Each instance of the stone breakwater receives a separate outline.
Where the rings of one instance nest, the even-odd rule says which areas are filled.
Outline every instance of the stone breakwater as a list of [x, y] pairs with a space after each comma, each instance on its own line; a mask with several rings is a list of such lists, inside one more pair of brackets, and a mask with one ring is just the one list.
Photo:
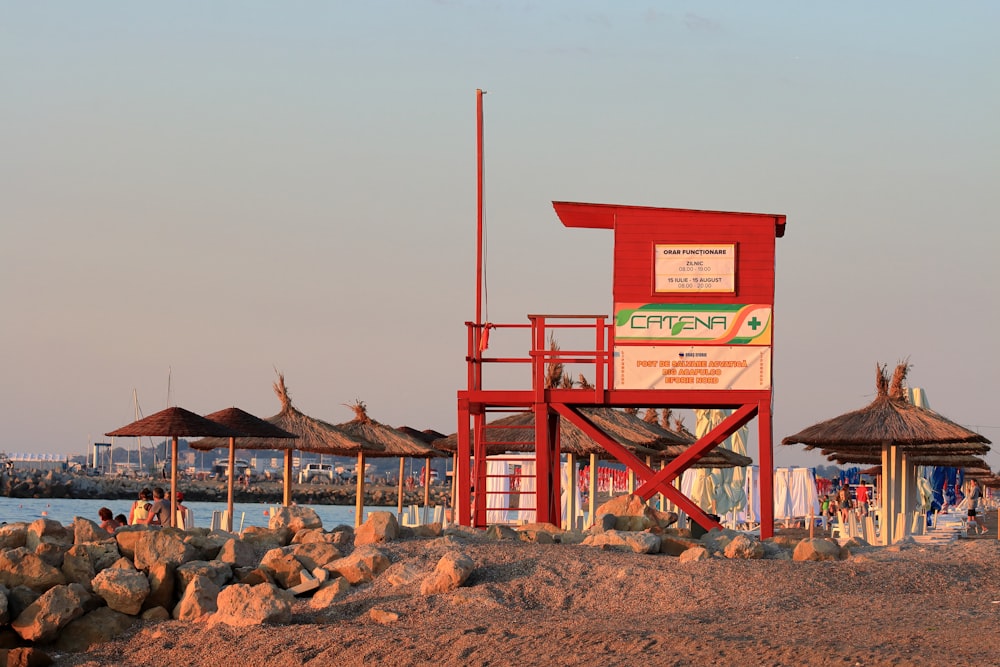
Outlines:
[[[31, 470], [5, 473], [0, 477], [0, 495], [13, 498], [52, 498], [134, 500], [141, 488], [157, 486], [168, 488], [170, 479], [154, 478], [128, 478], [79, 475], [67, 472]], [[353, 505], [355, 501], [355, 486], [351, 484], [294, 484], [292, 486], [293, 500], [300, 504], [339, 505]], [[234, 503], [282, 503], [283, 486], [281, 481], [261, 481], [234, 485]], [[225, 480], [201, 480], [182, 478], [178, 483], [188, 501], [211, 502], [225, 502], [227, 498], [227, 485]], [[365, 505], [370, 506], [392, 506], [397, 504], [398, 488], [382, 484], [367, 484], [365, 490]], [[445, 504], [451, 490], [443, 485], [431, 485], [431, 505]], [[423, 488], [418, 488], [412, 491], [404, 491], [404, 506], [423, 503]]]
[[[300, 602], [319, 617], [357, 589], [380, 580], [399, 590], [398, 596], [431, 596], [457, 590], [485, 563], [476, 563], [474, 544], [503, 541], [592, 546], [606, 550], [623, 550], [656, 558], [676, 556], [684, 563], [708, 558], [813, 560], [845, 558], [847, 549], [823, 539], [796, 541], [771, 540], [760, 542], [740, 533], [712, 531], [698, 540], [671, 528], [677, 516], [648, 509], [637, 496], [626, 496], [608, 501], [599, 513], [599, 521], [587, 532], [566, 532], [548, 524], [478, 529], [434, 524], [409, 528], [399, 526], [392, 512], [375, 512], [357, 529], [342, 525], [326, 530], [311, 507], [279, 508], [266, 528], [247, 528], [241, 535], [199, 528], [188, 530], [142, 526], [121, 527], [110, 535], [89, 519], [78, 517], [68, 526], [46, 519], [0, 527], [0, 652], [7, 651], [7, 664], [48, 664], [50, 652], [80, 652], [116, 637], [137, 623], [173, 619], [187, 622], [239, 626], [292, 623], [293, 604]], [[422, 555], [433, 554], [430, 560], [391, 551], [392, 543], [420, 539]], [[371, 622], [390, 625], [399, 619], [393, 611], [376, 606], [367, 611]]]

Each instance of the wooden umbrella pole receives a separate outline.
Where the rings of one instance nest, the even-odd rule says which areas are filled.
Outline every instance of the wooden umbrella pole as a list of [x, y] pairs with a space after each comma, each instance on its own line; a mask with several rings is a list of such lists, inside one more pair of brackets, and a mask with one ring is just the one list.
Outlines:
[[360, 526], [362, 522], [364, 501], [364, 453], [359, 451], [358, 455], [356, 473], [356, 504], [355, 527]]
[[292, 504], [292, 485], [293, 481], [292, 476], [293, 452], [290, 448], [285, 451], [283, 477], [283, 505], [287, 507]]
[[405, 457], [401, 456], [399, 462], [398, 492], [397, 509], [397, 515], [401, 515], [403, 510], [404, 481], [405, 463]]
[[591, 525], [595, 524], [596, 518], [595, 514], [596, 510], [596, 500], [598, 477], [597, 457], [596, 454], [590, 454], [590, 462], [588, 492], [588, 504], [589, 520]]
[[178, 436], [172, 436], [171, 455], [171, 487], [170, 510], [170, 516], [169, 525], [173, 526], [176, 525], [177, 474], [178, 448]]
[[429, 459], [425, 459], [424, 468], [424, 478], [423, 523], [428, 523], [427, 518], [427, 512], [430, 500], [430, 485], [431, 477], [430, 472]]
[[227, 506], [228, 516], [225, 527], [227, 531], [232, 532], [233, 524], [234, 502], [234, 481], [235, 459], [235, 438], [230, 436], [229, 440], [228, 463], [227, 498]]

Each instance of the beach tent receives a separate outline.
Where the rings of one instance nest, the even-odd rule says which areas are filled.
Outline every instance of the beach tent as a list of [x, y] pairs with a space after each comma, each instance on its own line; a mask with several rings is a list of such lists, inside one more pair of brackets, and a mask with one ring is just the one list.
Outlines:
[[[819, 500], [814, 469], [805, 467], [776, 468], [773, 475], [774, 485], [774, 518], [779, 519], [794, 519], [820, 516]], [[737, 514], [737, 520], [741, 523], [755, 524], [760, 521], [759, 466], [749, 466], [746, 471], [744, 491], [748, 499], [746, 508]]]
[[882, 542], [887, 544], [902, 538], [905, 532], [906, 520], [901, 531], [895, 529], [899, 515], [907, 515], [916, 509], [916, 465], [948, 465], [964, 459], [955, 458], [982, 454], [989, 450], [989, 439], [963, 427], [928, 409], [915, 406], [908, 401], [904, 384], [910, 365], [902, 362], [896, 368], [890, 380], [886, 365], [876, 364], [876, 398], [867, 406], [811, 426], [782, 440], [782, 445], [803, 444], [807, 450], [817, 448], [830, 460], [839, 463], [882, 463], [881, 513]]

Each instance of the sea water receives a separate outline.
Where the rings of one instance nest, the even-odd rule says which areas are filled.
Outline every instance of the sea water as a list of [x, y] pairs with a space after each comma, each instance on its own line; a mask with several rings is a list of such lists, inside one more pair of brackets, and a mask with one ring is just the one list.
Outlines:
[[[24, 522], [29, 523], [39, 518], [46, 518], [68, 525], [78, 516], [90, 519], [100, 524], [98, 510], [102, 507], [108, 507], [114, 515], [124, 514], [127, 518], [132, 500], [80, 499], [55, 499], [37, 498], [27, 499], [0, 497], [0, 523]], [[235, 531], [251, 526], [267, 527], [269, 520], [269, 509], [275, 505], [260, 503], [234, 503], [233, 526]], [[341, 524], [353, 526], [355, 518], [355, 507], [351, 505], [301, 505], [313, 509], [321, 520], [324, 528], [329, 529]], [[205, 502], [185, 501], [184, 506], [193, 513], [195, 527], [210, 527], [213, 512], [227, 510], [226, 502]], [[364, 508], [365, 516], [371, 511], [383, 511], [396, 512], [396, 507], [366, 507]]]

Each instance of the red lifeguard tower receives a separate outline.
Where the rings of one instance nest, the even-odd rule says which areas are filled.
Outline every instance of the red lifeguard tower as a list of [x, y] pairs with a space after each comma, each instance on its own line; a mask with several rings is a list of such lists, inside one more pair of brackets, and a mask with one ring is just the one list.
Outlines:
[[[485, 526], [487, 493], [473, 493], [473, 487], [486, 490], [487, 413], [532, 410], [536, 459], [536, 515], [539, 522], [557, 521], [560, 514], [559, 419], [570, 420], [642, 480], [635, 492], [647, 500], [660, 492], [705, 529], [720, 526], [670, 482], [756, 416], [758, 429], [762, 538], [773, 536], [772, 364], [775, 239], [783, 235], [786, 216], [616, 205], [554, 202], [555, 213], [567, 228], [609, 229], [614, 232], [613, 320], [604, 315], [527, 315], [528, 324], [468, 323], [468, 387], [458, 392], [457, 515], [461, 524]], [[655, 470], [622, 446], [580, 411], [587, 407], [729, 408], [734, 412], [662, 469]], [[549, 363], [593, 364], [593, 388], [545, 388], [545, 369]], [[491, 364], [522, 364], [530, 369], [530, 388], [519, 390], [484, 388], [484, 368]], [[527, 357], [486, 357], [490, 331], [524, 329], [530, 334]], [[555, 330], [592, 329], [593, 349], [567, 350], [547, 349], [546, 337]]]

